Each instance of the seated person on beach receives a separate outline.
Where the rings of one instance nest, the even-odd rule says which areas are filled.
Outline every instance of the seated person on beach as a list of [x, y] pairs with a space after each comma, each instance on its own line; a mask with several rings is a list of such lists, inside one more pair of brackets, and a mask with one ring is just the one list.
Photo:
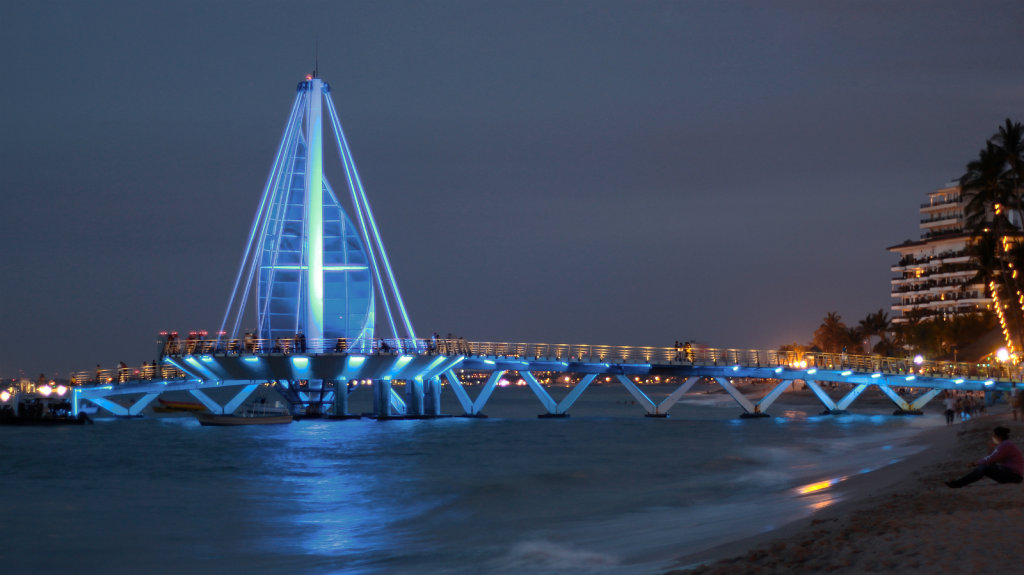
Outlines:
[[976, 467], [972, 471], [960, 479], [946, 482], [947, 486], [954, 488], [959, 488], [979, 480], [983, 477], [987, 476], [999, 483], [1021, 483], [1024, 476], [1024, 456], [1018, 447], [1009, 441], [1010, 429], [1000, 426], [993, 429], [992, 441], [996, 446], [994, 451], [986, 457], [969, 464]]

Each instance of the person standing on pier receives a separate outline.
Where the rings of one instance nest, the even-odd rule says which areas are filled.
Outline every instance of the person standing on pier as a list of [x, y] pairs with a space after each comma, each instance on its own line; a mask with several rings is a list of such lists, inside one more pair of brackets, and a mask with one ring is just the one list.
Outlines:
[[987, 456], [971, 463], [974, 468], [970, 473], [956, 480], [945, 482], [949, 488], [960, 488], [987, 476], [999, 483], [1021, 483], [1024, 478], [1024, 455], [1016, 445], [1009, 441], [1010, 430], [1005, 427], [999, 426], [994, 428], [991, 440], [996, 446], [993, 452]]

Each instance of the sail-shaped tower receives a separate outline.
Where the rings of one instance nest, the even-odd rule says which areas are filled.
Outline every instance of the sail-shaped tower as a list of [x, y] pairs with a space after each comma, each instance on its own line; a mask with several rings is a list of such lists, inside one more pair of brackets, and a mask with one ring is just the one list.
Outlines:
[[[374, 340], [377, 308], [383, 308], [390, 339], [413, 340], [415, 335], [331, 97], [329, 84], [313, 74], [301, 81], [256, 214], [221, 329], [222, 336], [233, 340], [254, 321], [255, 329], [251, 336], [258, 341], [301, 340], [312, 353], [344, 345], [346, 349], [370, 349]], [[350, 217], [324, 173], [324, 115], [343, 170], [354, 219]]]

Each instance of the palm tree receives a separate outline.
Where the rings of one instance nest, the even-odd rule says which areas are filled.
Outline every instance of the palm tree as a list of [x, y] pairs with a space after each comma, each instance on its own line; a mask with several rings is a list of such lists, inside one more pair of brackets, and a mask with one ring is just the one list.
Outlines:
[[[1017, 278], [1022, 263], [1019, 249], [1024, 212], [1024, 126], [1007, 119], [981, 150], [977, 159], [968, 163], [966, 173], [959, 179], [962, 192], [969, 199], [964, 211], [967, 224], [978, 237], [969, 250], [980, 270], [971, 283], [983, 280], [992, 297], [1018, 303], [1023, 278]], [[1024, 305], [1012, 305], [1006, 313], [1007, 327], [1019, 342], [1024, 344]]]
[[1014, 290], [1010, 297], [1017, 303], [1011, 307], [1015, 311], [1010, 319], [1011, 326], [1016, 325], [1019, 342], [1024, 346], [1024, 303], [1021, 299], [1021, 284], [1024, 279], [1018, 277], [1018, 271], [1024, 270], [1024, 250], [1019, 232], [1024, 229], [1024, 125], [1018, 122], [1012, 122], [1008, 117], [992, 139], [1002, 152], [1007, 166], [1002, 178], [1015, 201], [1016, 220], [1010, 222], [1014, 227], [1014, 241], [1004, 248], [1003, 255], [1007, 262], [1008, 267], [1012, 269], [1011, 278]]
[[978, 158], [968, 163], [965, 174], [960, 178], [959, 182], [963, 195], [969, 199], [964, 208], [964, 213], [967, 224], [976, 233], [995, 233], [997, 237], [1011, 226], [1009, 216], [1010, 206], [1017, 208], [1019, 203], [1010, 190], [1004, 177], [1006, 163], [1005, 152], [990, 140], [980, 152]]
[[823, 321], [823, 322], [814, 333], [814, 344], [825, 353], [837, 353], [849, 344], [849, 334], [847, 326], [842, 322], [840, 314], [836, 312], [828, 312]]
[[971, 279], [961, 285], [961, 290], [972, 284], [983, 283], [987, 290], [990, 283], [998, 278], [1001, 266], [998, 255], [998, 241], [994, 235], [989, 233], [981, 235], [969, 243], [966, 249], [967, 254], [977, 267], [977, 271]]
[[[871, 336], [879, 336], [879, 345], [884, 341], [888, 341], [888, 333], [892, 324], [885, 309], [879, 309], [878, 312], [870, 313], [863, 319], [859, 323], [859, 329], [863, 337], [867, 338], [869, 351], [875, 352], [875, 346], [871, 346]], [[886, 346], [887, 349], [892, 346]]]
[[1019, 227], [1024, 221], [1024, 125], [1018, 122], [1013, 122], [1007, 117], [1003, 126], [1001, 126], [991, 140], [1002, 153], [1006, 168], [1002, 177], [1015, 201], [1013, 205], [1016, 211], [1018, 218], [1016, 223]]
[[887, 332], [881, 336], [878, 342], [873, 346], [872, 351], [875, 354], [888, 357], [893, 357], [897, 355], [899, 349], [898, 344], [898, 340], [890, 337], [889, 332]]
[[[1024, 269], [1024, 247], [1019, 244], [1012, 244], [1010, 250], [1004, 251], [1001, 246], [1001, 242], [995, 234], [985, 232], [968, 245], [967, 252], [977, 267], [977, 272], [972, 278], [960, 286], [962, 291], [969, 285], [982, 283], [990, 297], [1004, 305], [1009, 301], [1017, 299], [1016, 292], [1020, 289], [1017, 281], [1011, 272], [1013, 268]], [[1010, 312], [1021, 308], [1012, 305], [1004, 313], [1012, 339], [1017, 339], [1016, 343], [1024, 342], [1024, 315]], [[1008, 344], [1015, 343], [1008, 340]]]
[[865, 352], [864, 341], [865, 335], [859, 326], [849, 326], [846, 331], [846, 346], [848, 346], [848, 352], [856, 354], [864, 354]]

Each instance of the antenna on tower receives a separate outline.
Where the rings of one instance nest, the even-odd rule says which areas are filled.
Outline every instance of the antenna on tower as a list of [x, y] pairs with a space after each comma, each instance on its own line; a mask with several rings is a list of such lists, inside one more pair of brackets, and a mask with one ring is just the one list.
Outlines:
[[315, 40], [315, 59], [313, 77], [318, 79], [318, 36]]

